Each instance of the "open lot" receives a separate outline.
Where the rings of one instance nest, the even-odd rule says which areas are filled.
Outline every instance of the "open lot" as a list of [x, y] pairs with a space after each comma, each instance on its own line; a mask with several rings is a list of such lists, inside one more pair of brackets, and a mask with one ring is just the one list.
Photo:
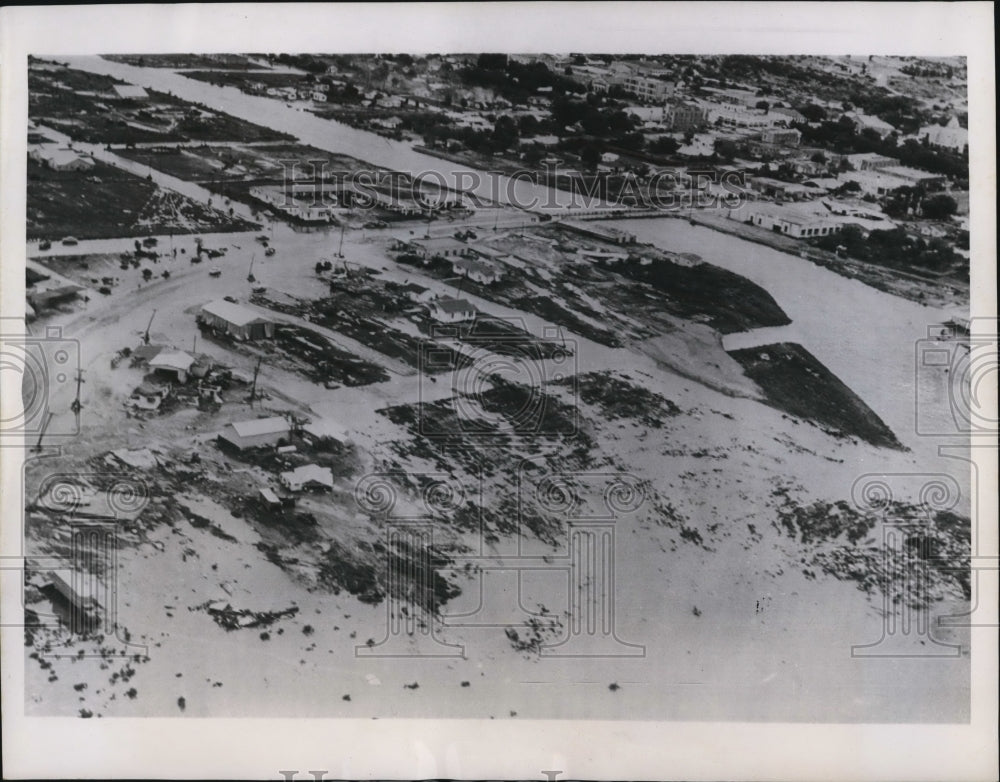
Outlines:
[[30, 112], [36, 120], [54, 127], [74, 140], [104, 144], [130, 144], [156, 142], [217, 141], [227, 140], [244, 142], [288, 140], [291, 136], [155, 91], [144, 91], [145, 98], [119, 97], [114, 87], [126, 85], [123, 81], [50, 64], [41, 65], [33, 60], [29, 68]]
[[255, 225], [174, 192], [165, 190], [145, 179], [99, 161], [90, 169], [82, 171], [56, 171], [28, 160], [27, 235], [29, 239], [59, 239], [70, 236], [80, 239], [114, 237], [146, 236], [152, 234], [251, 231]]
[[784, 343], [764, 346], [759, 348], [731, 351], [731, 355], [742, 364], [746, 372], [764, 391], [769, 401], [780, 409], [828, 428], [841, 436], [858, 437], [874, 445], [893, 448], [902, 447], [894, 434], [857, 395], [800, 345]]

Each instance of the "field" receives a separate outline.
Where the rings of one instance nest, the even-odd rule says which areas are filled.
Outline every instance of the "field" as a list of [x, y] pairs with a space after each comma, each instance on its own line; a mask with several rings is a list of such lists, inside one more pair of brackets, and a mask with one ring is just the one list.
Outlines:
[[[175, 177], [198, 184], [224, 197], [238, 200], [262, 210], [270, 207], [250, 195], [251, 189], [257, 187], [276, 188], [304, 182], [310, 189], [305, 200], [322, 200], [327, 192], [336, 190], [353, 174], [363, 172], [372, 176], [401, 177], [405, 187], [410, 180], [351, 157], [328, 152], [303, 144], [284, 142], [268, 142], [263, 144], [193, 145], [169, 145], [115, 150], [123, 157]], [[362, 213], [365, 220], [381, 219], [388, 222], [404, 219], [402, 215], [382, 209], [367, 209]], [[280, 210], [272, 209], [272, 213], [282, 219], [291, 219]]]
[[[426, 341], [414, 333], [389, 325], [395, 317], [415, 312], [418, 308], [406, 299], [391, 295], [391, 289], [380, 290], [375, 283], [359, 288], [331, 287], [329, 295], [310, 301], [296, 300], [286, 297], [279, 299], [266, 293], [255, 294], [252, 299], [255, 303], [289, 314], [305, 318], [319, 325], [342, 334], [391, 359], [429, 374], [448, 372], [465, 363], [463, 356], [447, 346], [436, 350], [433, 363], [422, 361]], [[373, 317], [373, 312], [379, 313], [379, 317]]]
[[262, 359], [271, 366], [297, 373], [318, 384], [361, 386], [389, 379], [389, 375], [382, 367], [364, 360], [333, 344], [324, 336], [304, 327], [280, 322], [275, 329], [274, 341], [263, 341], [252, 343], [238, 343], [227, 339], [214, 337], [210, 331], [203, 329], [203, 335], [218, 339], [236, 352]]
[[857, 395], [800, 345], [783, 343], [750, 349], [731, 351], [730, 355], [742, 364], [747, 375], [762, 388], [771, 404], [791, 414], [814, 422], [840, 436], [857, 437], [876, 446], [900, 449], [901, 445], [893, 433]]
[[245, 231], [256, 229], [256, 225], [196, 202], [180, 194], [164, 190], [149, 181], [99, 161], [88, 171], [54, 171], [29, 159], [27, 169], [29, 183], [27, 197], [27, 239], [59, 239], [70, 236], [80, 239], [146, 236], [152, 234]]
[[290, 140], [290, 136], [153, 90], [147, 91], [147, 98], [120, 98], [112, 90], [125, 82], [60, 66], [40, 65], [34, 60], [29, 70], [29, 109], [34, 121], [52, 126], [77, 141], [101, 144], [171, 143], [189, 141], [271, 141]]
[[[631, 245], [623, 247], [581, 237], [559, 226], [548, 226], [486, 240], [485, 246], [503, 255], [495, 264], [506, 269], [501, 281], [486, 286], [455, 275], [447, 259], [433, 259], [425, 267], [418, 257], [405, 254], [395, 256], [398, 262], [418, 266], [455, 287], [497, 303], [534, 314], [579, 335], [609, 347], [619, 347], [672, 331], [678, 319], [703, 323], [722, 333], [789, 324], [789, 319], [766, 291], [744, 278], [713, 265], [660, 250], [650, 245]], [[579, 254], [593, 251], [621, 253], [623, 260], [583, 257]]]

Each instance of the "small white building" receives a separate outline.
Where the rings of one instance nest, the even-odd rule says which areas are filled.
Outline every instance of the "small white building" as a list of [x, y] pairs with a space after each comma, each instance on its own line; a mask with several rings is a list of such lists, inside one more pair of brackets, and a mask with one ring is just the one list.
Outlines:
[[144, 100], [150, 98], [147, 92], [142, 86], [127, 84], [120, 85], [116, 83], [113, 87], [113, 91], [116, 97], [125, 99]]
[[324, 417], [320, 417], [303, 425], [302, 430], [305, 435], [314, 440], [320, 441], [325, 440], [335, 440], [341, 443], [345, 443], [349, 441], [350, 437], [347, 429], [332, 419]]
[[438, 238], [429, 238], [415, 239], [409, 242], [409, 246], [416, 254], [425, 259], [436, 257], [448, 258], [469, 255], [472, 251], [468, 244], [450, 237], [440, 237]]
[[95, 164], [92, 158], [65, 147], [60, 147], [56, 144], [40, 144], [32, 147], [29, 152], [29, 157], [36, 162], [52, 170], [61, 171], [80, 171], [92, 169]]
[[275, 326], [274, 322], [248, 309], [224, 300], [218, 300], [204, 305], [196, 320], [200, 324], [233, 337], [238, 340], [249, 340], [273, 337]]
[[932, 125], [921, 128], [917, 134], [918, 138], [924, 139], [932, 146], [949, 149], [961, 153], [968, 145], [968, 130], [961, 127], [957, 118], [953, 116], [946, 126]]
[[173, 374], [178, 382], [182, 383], [186, 382], [191, 367], [194, 362], [194, 358], [185, 352], [177, 350], [163, 350], [148, 362], [150, 369]]
[[467, 321], [475, 318], [477, 313], [476, 307], [465, 299], [442, 298], [429, 303], [429, 315], [436, 321], [442, 323], [453, 323]]
[[332, 490], [334, 481], [331, 469], [313, 464], [308, 464], [280, 474], [280, 481], [284, 487], [291, 491], [316, 490]]
[[452, 260], [452, 268], [455, 273], [465, 277], [480, 284], [489, 285], [499, 281], [502, 277], [502, 273], [498, 268], [480, 261], [463, 257]]
[[291, 428], [287, 419], [281, 416], [263, 418], [229, 423], [219, 435], [219, 440], [241, 451], [245, 449], [277, 445], [282, 440], [290, 436]]

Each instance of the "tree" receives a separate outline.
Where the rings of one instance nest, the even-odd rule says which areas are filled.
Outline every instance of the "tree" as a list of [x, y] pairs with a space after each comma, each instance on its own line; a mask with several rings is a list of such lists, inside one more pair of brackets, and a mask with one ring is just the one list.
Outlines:
[[508, 63], [508, 58], [506, 54], [483, 53], [478, 56], [476, 67], [483, 70], [505, 70]]
[[654, 153], [661, 154], [670, 155], [676, 152], [680, 146], [679, 142], [674, 138], [670, 136], [663, 136], [649, 143], [649, 150]]
[[581, 161], [587, 168], [592, 169], [596, 168], [601, 158], [600, 153], [596, 147], [592, 145], [586, 145], [580, 152]]
[[738, 153], [738, 149], [736, 143], [728, 139], [716, 139], [713, 146], [714, 152], [718, 157], [724, 160], [729, 161], [733, 160]]
[[810, 104], [800, 108], [799, 111], [809, 122], [819, 122], [827, 118], [827, 112], [823, 107], [816, 104]]
[[508, 115], [503, 115], [497, 119], [494, 127], [493, 138], [493, 143], [498, 150], [505, 150], [516, 144], [518, 137], [518, 131], [517, 126], [512, 118]]
[[149, 268], [144, 268], [141, 273], [144, 281], [148, 282], [152, 277], [152, 272]]
[[755, 108], [763, 110], [766, 112], [770, 109], [770, 105], [768, 101], [762, 100], [756, 103]]
[[544, 151], [537, 145], [531, 145], [524, 150], [523, 157], [525, 164], [532, 167], [537, 165], [544, 156]]
[[954, 198], [945, 194], [939, 194], [926, 198], [923, 202], [922, 209], [922, 213], [925, 218], [933, 220], [943, 220], [949, 218], [957, 212], [958, 205]]

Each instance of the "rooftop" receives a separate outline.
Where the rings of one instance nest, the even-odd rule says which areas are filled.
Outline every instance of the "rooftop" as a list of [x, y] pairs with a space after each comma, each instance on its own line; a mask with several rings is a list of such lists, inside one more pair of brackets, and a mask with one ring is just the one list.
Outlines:
[[321, 467], [315, 464], [309, 464], [298, 467], [291, 471], [281, 473], [281, 479], [289, 483], [298, 484], [304, 484], [310, 482], [315, 482], [332, 488], [333, 484], [333, 476], [330, 468]]
[[153, 368], [159, 368], [174, 369], [184, 371], [188, 370], [194, 362], [194, 358], [185, 352], [177, 350], [162, 350], [154, 357], [149, 360], [149, 366]]
[[148, 97], [146, 90], [140, 86], [128, 84], [122, 85], [115, 84], [113, 88], [116, 94], [122, 98], [144, 98]]
[[478, 272], [482, 274], [496, 274], [497, 272], [493, 266], [473, 259], [460, 258], [453, 261], [453, 268], [464, 270], [468, 272]]
[[267, 319], [244, 307], [221, 299], [209, 303], [203, 306], [202, 313], [213, 315], [237, 326], [243, 326], [259, 322], [266, 322]]
[[288, 422], [284, 417], [278, 416], [273, 417], [234, 422], [230, 424], [240, 437], [250, 437], [258, 435], [289, 432], [290, 427]]

